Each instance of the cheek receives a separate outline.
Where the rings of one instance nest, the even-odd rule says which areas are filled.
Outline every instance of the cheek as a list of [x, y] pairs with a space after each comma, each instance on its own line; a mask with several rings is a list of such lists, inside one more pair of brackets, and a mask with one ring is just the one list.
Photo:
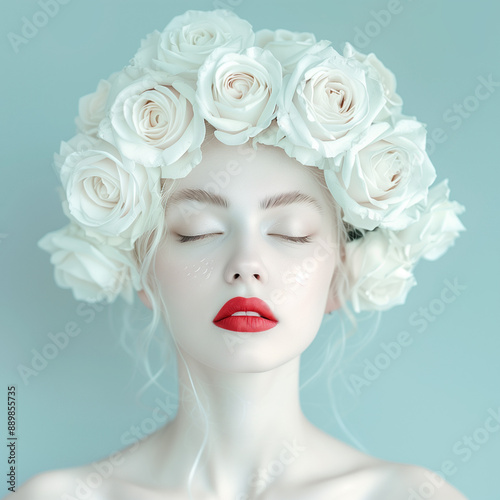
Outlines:
[[280, 269], [276, 279], [272, 284], [271, 290], [268, 296], [268, 302], [279, 313], [294, 318], [293, 322], [299, 329], [308, 328], [312, 325], [311, 320], [318, 321], [317, 327], [321, 323], [324, 313], [328, 298], [328, 294], [335, 266], [333, 258], [326, 262], [317, 262], [310, 258], [306, 258], [297, 262], [289, 268]]
[[181, 300], [187, 296], [193, 296], [203, 292], [214, 274], [215, 263], [214, 259], [205, 257], [189, 262], [171, 257], [170, 259], [164, 258], [157, 258], [155, 265], [155, 270], [163, 297], [167, 302]]
[[209, 280], [213, 273], [215, 264], [213, 259], [203, 258], [195, 263], [186, 264], [178, 267], [183, 268], [179, 270], [179, 278], [187, 281], [191, 283], [202, 283], [207, 280]]
[[328, 288], [336, 265], [336, 259], [332, 256], [322, 256], [310, 253], [302, 259], [288, 263], [285, 267], [280, 270], [280, 274], [282, 281], [288, 288], [302, 289], [307, 289], [307, 293], [321, 293]]

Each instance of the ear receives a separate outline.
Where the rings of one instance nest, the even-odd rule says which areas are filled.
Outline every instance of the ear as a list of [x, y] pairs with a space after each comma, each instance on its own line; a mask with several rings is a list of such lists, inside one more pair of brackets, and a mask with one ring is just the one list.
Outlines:
[[336, 276], [337, 270], [333, 276], [329, 287], [328, 296], [325, 308], [325, 314], [328, 314], [332, 312], [341, 308], [341, 304], [337, 292], [337, 287], [335, 286]]
[[152, 309], [152, 307], [151, 303], [144, 290], [143, 289], [139, 291], [138, 290], [138, 295], [141, 300], [147, 308]]
[[[333, 274], [328, 293], [328, 296], [325, 308], [325, 314], [328, 314], [332, 312], [341, 308], [341, 302], [338, 296], [338, 284], [336, 283], [337, 279], [337, 273], [341, 272], [339, 267], [337, 267]], [[341, 261], [345, 265], [346, 263], [346, 255], [345, 246], [341, 244], [339, 253]]]
[[329, 293], [325, 309], [325, 314], [331, 313], [335, 310], [339, 309], [341, 306], [340, 301], [337, 295], [333, 289], [331, 288], [329, 292]]

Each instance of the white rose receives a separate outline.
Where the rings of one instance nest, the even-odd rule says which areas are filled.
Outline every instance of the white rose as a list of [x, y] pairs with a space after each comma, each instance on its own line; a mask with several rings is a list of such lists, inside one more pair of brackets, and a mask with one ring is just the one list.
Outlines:
[[139, 48], [134, 56], [130, 61], [130, 65], [139, 67], [152, 69], [157, 68], [154, 61], [158, 56], [158, 51], [160, 43], [161, 33], [157, 30], [154, 31], [146, 35], [146, 38], [141, 40], [140, 48]]
[[229, 10], [220, 9], [212, 11], [197, 11], [191, 10], [180, 16], [175, 17], [166, 27], [161, 34], [153, 33], [143, 43], [133, 60], [133, 64], [145, 67], [155, 67], [173, 75], [181, 75], [187, 79], [196, 80], [198, 70], [205, 60], [216, 48], [224, 46], [230, 47], [234, 52], [254, 46], [255, 35], [250, 24]]
[[60, 176], [60, 171], [67, 157], [74, 152], [82, 152], [95, 147], [99, 140], [98, 138], [92, 135], [87, 135], [82, 133], [78, 133], [68, 141], [61, 141], [59, 153], [54, 153], [54, 165], [58, 176]]
[[271, 52], [281, 64], [283, 69], [284, 74], [291, 73], [299, 60], [309, 52], [322, 50], [331, 44], [331, 41], [323, 40], [317, 43], [314, 34], [305, 32], [294, 32], [283, 29], [272, 31], [268, 29], [263, 29], [255, 33], [255, 45]]
[[[66, 158], [60, 169], [60, 175], [66, 198], [63, 202], [64, 213], [82, 227], [88, 235], [105, 244], [119, 247], [124, 250], [131, 250], [135, 241], [147, 230], [152, 228], [163, 212], [160, 197], [160, 169], [146, 169], [142, 166], [122, 157], [111, 145], [95, 138], [91, 148], [72, 152]], [[72, 142], [62, 148], [71, 151], [76, 144], [82, 141], [78, 135]]]
[[401, 246], [392, 243], [386, 231], [381, 229], [367, 233], [362, 237], [346, 244], [346, 265], [348, 270], [350, 290], [350, 299], [355, 313], [364, 310], [387, 310], [394, 306], [405, 302], [407, 294], [411, 287], [415, 285], [416, 281], [412, 273], [412, 262], [405, 255]]
[[386, 99], [386, 104], [374, 120], [381, 121], [387, 119], [391, 119], [394, 124], [394, 117], [400, 115], [403, 103], [402, 99], [396, 92], [397, 85], [395, 75], [372, 53], [367, 55], [359, 52], [349, 43], [345, 43], [343, 55], [349, 59], [354, 59], [366, 65], [369, 69], [371, 75], [381, 83], [383, 88]]
[[436, 178], [435, 170], [425, 150], [425, 127], [417, 120], [399, 120], [394, 128], [385, 129], [386, 124], [373, 125], [372, 130], [386, 130], [375, 139], [368, 134], [345, 155], [338, 171], [334, 168], [325, 170], [325, 180], [332, 194], [343, 210], [345, 221], [357, 227], [371, 230], [378, 226], [395, 230], [403, 229], [415, 221], [413, 206], [425, 199], [429, 188]]
[[147, 167], [162, 167], [162, 177], [177, 178], [186, 176], [201, 160], [200, 148], [205, 136], [205, 127], [204, 122], [194, 104], [195, 92], [193, 88], [176, 77], [171, 77], [162, 72], [150, 71], [132, 66], [127, 66], [116, 79], [110, 91], [109, 106], [109, 116], [102, 121], [99, 127], [99, 136], [112, 144], [125, 156]]
[[121, 251], [115, 248], [91, 241], [77, 224], [72, 223], [59, 230], [48, 233], [38, 241], [38, 246], [51, 254], [51, 262], [55, 267], [54, 274], [57, 285], [63, 288], [71, 288], [75, 299], [93, 303], [104, 300], [111, 303], [120, 293], [129, 304], [133, 302], [134, 289], [141, 290], [139, 273], [134, 266], [131, 253]]
[[216, 128], [215, 135], [219, 141], [229, 145], [238, 145], [246, 143], [249, 138], [254, 136], [269, 126], [276, 113], [276, 105], [282, 82], [282, 71], [280, 63], [270, 52], [257, 47], [253, 47], [238, 53], [229, 52], [227, 48], [219, 48], [209, 57], [200, 69], [197, 87], [196, 98], [202, 117]]
[[89, 94], [81, 97], [79, 101], [79, 115], [75, 119], [78, 132], [90, 135], [96, 135], [98, 130], [99, 122], [105, 117], [106, 105], [107, 100], [112, 83], [119, 73], [117, 72], [111, 75], [107, 80], [101, 79], [95, 92]]
[[415, 261], [422, 257], [428, 260], [435, 260], [441, 257], [454, 243], [460, 232], [466, 230], [457, 215], [466, 211], [464, 207], [457, 202], [448, 200], [450, 192], [447, 179], [429, 190], [427, 202], [418, 207], [422, 211], [419, 220], [405, 229], [394, 233], [393, 237], [404, 247], [409, 258]]
[[340, 55], [330, 46], [318, 52], [309, 53], [298, 61], [293, 73], [285, 76], [284, 87], [278, 102], [277, 120], [280, 127], [294, 144], [317, 151], [323, 156], [332, 158], [350, 149], [361, 133], [367, 129], [385, 104], [383, 88], [378, 81], [369, 76], [365, 66], [354, 60], [348, 60]]

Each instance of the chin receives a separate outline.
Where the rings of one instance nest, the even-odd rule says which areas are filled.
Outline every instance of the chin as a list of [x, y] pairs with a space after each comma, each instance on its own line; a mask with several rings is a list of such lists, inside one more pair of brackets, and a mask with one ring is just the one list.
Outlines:
[[213, 343], [209, 345], [184, 345], [182, 349], [184, 356], [188, 355], [190, 360], [220, 372], [229, 373], [260, 373], [270, 371], [287, 363], [300, 356], [312, 341], [314, 337], [307, 339], [301, 339], [301, 342], [290, 342], [290, 338], [284, 339], [278, 336], [273, 338], [266, 332], [240, 333], [228, 331], [221, 336], [222, 342]]
[[301, 352], [273, 354], [269, 353], [265, 357], [260, 353], [250, 353], [242, 351], [234, 356], [234, 361], [232, 360], [226, 363], [227, 367], [227, 372], [238, 373], [262, 373], [270, 371], [279, 367], [295, 359], [300, 356]]

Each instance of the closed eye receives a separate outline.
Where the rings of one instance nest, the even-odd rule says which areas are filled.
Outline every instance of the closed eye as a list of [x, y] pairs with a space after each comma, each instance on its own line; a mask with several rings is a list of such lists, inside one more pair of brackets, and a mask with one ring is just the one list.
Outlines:
[[309, 236], [299, 237], [295, 237], [284, 235], [275, 234], [271, 234], [271, 236], [277, 236], [285, 239], [291, 241], [299, 243], [307, 243], [311, 241], [311, 237]]
[[[286, 240], [295, 242], [300, 243], [307, 243], [311, 241], [311, 236], [298, 237], [294, 237], [285, 235], [275, 234], [270, 234], [270, 236], [277, 236]], [[197, 235], [191, 236], [179, 235], [179, 242], [183, 243], [191, 241], [200, 240], [213, 235], [218, 234], [223, 234], [221, 233], [210, 233], [212, 234]]]
[[222, 234], [220, 233], [213, 233], [211, 234], [198, 235], [190, 236], [178, 235], [179, 237], [179, 241], [182, 243], [190, 241], [198, 240], [211, 236], [215, 234]]

